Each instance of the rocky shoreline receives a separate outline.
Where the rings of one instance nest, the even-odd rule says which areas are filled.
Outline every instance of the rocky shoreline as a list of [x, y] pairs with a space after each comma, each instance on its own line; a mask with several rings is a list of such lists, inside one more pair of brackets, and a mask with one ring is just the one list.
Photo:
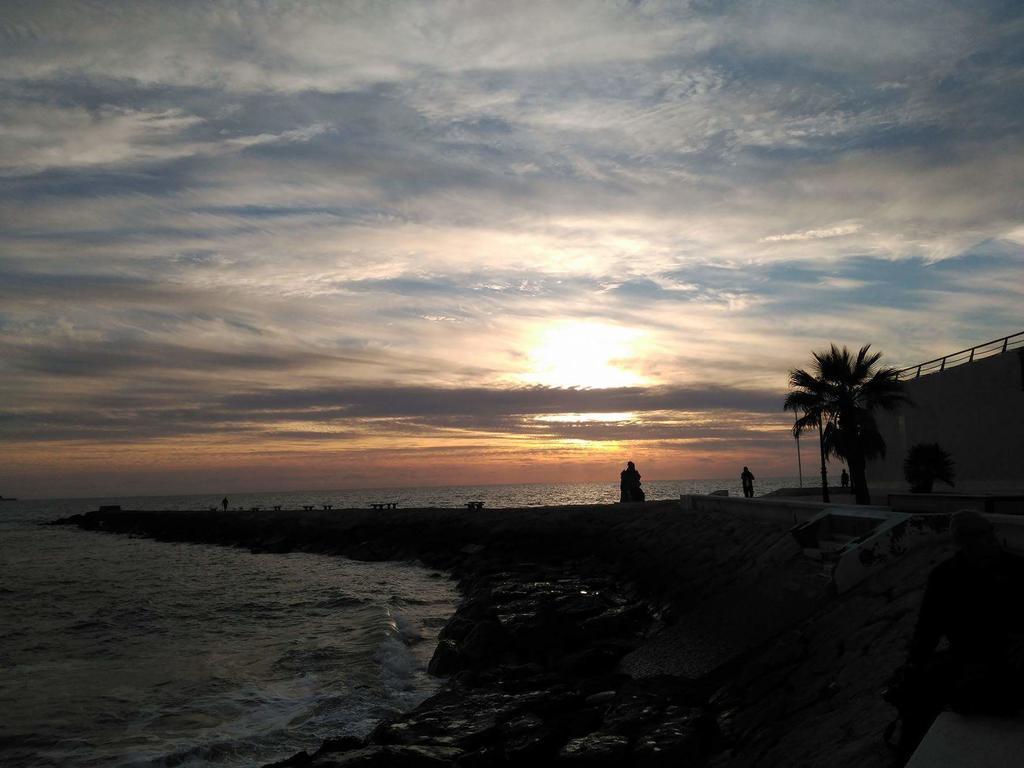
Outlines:
[[[888, 713], [876, 694], [901, 652], [901, 632], [908, 631], [925, 572], [919, 556], [894, 568], [900, 587], [876, 582], [851, 598], [866, 601], [855, 615], [828, 598], [819, 576], [793, 555], [785, 524], [680, 511], [674, 501], [647, 504], [475, 511], [422, 510], [303, 512], [93, 512], [58, 521], [85, 529], [245, 547], [256, 553], [301, 550], [368, 560], [414, 560], [452, 573], [465, 597], [442, 631], [429, 671], [447, 678], [440, 691], [410, 712], [379, 724], [367, 738], [327, 740], [315, 754], [299, 753], [276, 766], [464, 766], [544, 764], [656, 766], [669, 765], [887, 765], [888, 755], [879, 735]], [[843, 621], [867, 643], [850, 655], [842, 638], [815, 635], [817, 626]], [[832, 728], [845, 734], [849, 762], [835, 760], [836, 744], [814, 747]], [[850, 666], [862, 667], [857, 696], [839, 705], [849, 691], [837, 682], [838, 673], [850, 674]], [[871, 644], [885, 645], [885, 659], [871, 658]], [[832, 711], [835, 722], [824, 727], [820, 710]], [[798, 736], [809, 717], [817, 731]]]

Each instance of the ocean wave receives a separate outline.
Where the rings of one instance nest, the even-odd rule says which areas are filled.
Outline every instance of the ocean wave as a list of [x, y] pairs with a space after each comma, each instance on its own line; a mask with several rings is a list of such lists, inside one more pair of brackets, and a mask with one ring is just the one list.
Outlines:
[[339, 594], [320, 600], [313, 605], [317, 608], [326, 609], [335, 609], [363, 605], [370, 602], [366, 599], [344, 594]]
[[418, 668], [418, 663], [406, 644], [399, 637], [387, 637], [379, 646], [373, 658], [380, 668], [380, 676], [386, 692], [390, 694], [411, 692], [415, 689], [416, 675]]
[[323, 670], [329, 670], [340, 664], [351, 661], [352, 651], [351, 646], [327, 646], [323, 647], [290, 649], [281, 656], [273, 663], [273, 667], [277, 670], [302, 673], [304, 675]]

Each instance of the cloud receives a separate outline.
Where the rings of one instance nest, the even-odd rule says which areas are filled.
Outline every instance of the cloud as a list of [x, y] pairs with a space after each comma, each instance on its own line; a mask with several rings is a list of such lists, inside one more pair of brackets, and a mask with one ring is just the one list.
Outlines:
[[800, 232], [769, 236], [761, 238], [761, 242], [779, 242], [792, 241], [815, 240], [839, 237], [852, 234], [860, 230], [861, 224], [845, 224], [823, 229], [813, 229]]
[[205, 121], [200, 117], [178, 109], [150, 110], [106, 105], [93, 110], [49, 104], [7, 103], [0, 111], [0, 175], [36, 174], [51, 169], [64, 170], [112, 166], [155, 164], [194, 156], [224, 154], [275, 143], [307, 141], [328, 129], [326, 125], [313, 124], [277, 133], [225, 136], [205, 140], [189, 137], [190, 132]]
[[[601, 389], [597, 390], [541, 387], [497, 388], [398, 387], [384, 384], [371, 387], [334, 387], [320, 390], [262, 388], [246, 394], [222, 394], [221, 378], [193, 377], [189, 405], [170, 404], [163, 389], [149, 393], [137, 387], [70, 397], [61, 408], [42, 403], [31, 409], [0, 411], [0, 431], [8, 440], [57, 441], [147, 440], [229, 434], [236, 438], [290, 440], [306, 433], [341, 444], [366, 442], [368, 436], [450, 438], [454, 435], [525, 435], [545, 439], [579, 439], [593, 441], [654, 440], [746, 440], [765, 428], [778, 433], [782, 393], [715, 386]], [[118, 374], [126, 368], [152, 368], [158, 357], [174, 357], [174, 351], [146, 346], [146, 355], [112, 351], [104, 355], [85, 349], [81, 357], [35, 356], [36, 367], [65, 375]], [[275, 356], [199, 355], [193, 349], [188, 358], [195, 373], [228, 375], [266, 367], [288, 372]], [[544, 416], [582, 413], [591, 417], [548, 419]], [[627, 411], [628, 420], [615, 415]]]
[[[1019, 321], [1024, 116], [1020, 13], [1002, 3], [757, 3], [577, 2], [255, 5], [225, 0], [219, 4], [9, 2], [0, 16], [3, 79], [0, 83], [0, 394], [21, 440], [106, 434], [128, 442], [172, 435], [201, 454], [219, 435], [239, 433], [296, 451], [328, 450], [333, 440], [362, 451], [383, 450], [368, 422], [376, 419], [397, 457], [400, 430], [417, 437], [416, 451], [469, 435], [481, 451], [508, 437], [610, 443], [618, 433], [653, 447], [705, 433], [709, 440], [754, 440], [743, 413], [764, 415], [790, 368], [828, 342], [875, 345], [906, 364], [1012, 332]], [[537, 368], [551, 327], [608, 328], [607, 364], [645, 385], [636, 391], [519, 387], [524, 379], [550, 383]], [[638, 422], [537, 422], [535, 415], [611, 410], [645, 414]], [[680, 413], [725, 420], [717, 430]]]

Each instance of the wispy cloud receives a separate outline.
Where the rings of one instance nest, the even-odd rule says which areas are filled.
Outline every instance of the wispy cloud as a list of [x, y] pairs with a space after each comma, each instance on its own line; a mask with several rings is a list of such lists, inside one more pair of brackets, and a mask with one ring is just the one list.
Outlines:
[[861, 228], [861, 224], [845, 224], [827, 228], [806, 230], [801, 232], [773, 235], [761, 238], [761, 242], [774, 242], [797, 241], [826, 239], [846, 236], [858, 232]]
[[[748, 450], [778, 471], [787, 471], [788, 434], [770, 410], [790, 368], [823, 343], [873, 344], [907, 364], [1018, 329], [1024, 244], [1020, 204], [1024, 162], [1022, 14], [1003, 3], [728, 3], [306, 3], [271, 7], [225, 0], [214, 3], [7, 2], [0, 19], [0, 397], [5, 405], [0, 482], [18, 484], [13, 468], [44, 490], [57, 471], [54, 444], [82, 440], [130, 476], [133, 444], [153, 467], [187, 449], [253, 467], [269, 455], [307, 482], [302, 456], [329, 475], [327, 455], [368, 457], [379, 479], [394, 465], [415, 478], [418, 455], [459, 457], [493, 480], [506, 456], [509, 479], [535, 476], [529, 462], [560, 461], [586, 475], [587, 453], [647, 446], [648, 460], [670, 475], [713, 470]], [[594, 411], [638, 414], [618, 421], [536, 420], [538, 415]], [[245, 435], [245, 453], [225, 452], [225, 435]]]

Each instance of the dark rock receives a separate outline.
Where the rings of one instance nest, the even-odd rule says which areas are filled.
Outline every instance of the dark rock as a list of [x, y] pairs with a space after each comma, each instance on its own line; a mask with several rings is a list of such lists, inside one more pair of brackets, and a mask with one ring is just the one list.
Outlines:
[[666, 710], [664, 719], [638, 737], [634, 746], [633, 761], [636, 766], [673, 766], [697, 763], [701, 758], [705, 748], [704, 719], [703, 713], [698, 709], [683, 709], [676, 707], [670, 707]]
[[611, 671], [625, 654], [633, 647], [629, 645], [602, 644], [595, 647], [589, 647], [575, 653], [570, 653], [560, 658], [558, 662], [558, 670], [569, 677], [589, 677]]
[[574, 765], [620, 765], [629, 751], [629, 740], [621, 735], [600, 732], [573, 739], [566, 744], [558, 753], [559, 764]]
[[314, 756], [319, 756], [324, 754], [349, 751], [364, 748], [367, 744], [365, 739], [352, 736], [346, 736], [337, 738], [330, 738], [324, 741]]
[[428, 672], [432, 675], [445, 677], [452, 674], [463, 668], [464, 662], [456, 642], [451, 639], [440, 639], [428, 666]]
[[415, 710], [394, 721], [381, 723], [369, 736], [370, 743], [398, 745], [431, 744], [458, 748], [468, 751], [496, 742], [499, 724], [509, 719], [520, 708], [517, 698], [501, 693], [475, 689], [463, 690], [448, 688], [430, 699]]
[[511, 650], [509, 635], [505, 628], [496, 621], [483, 621], [475, 624], [458, 648], [459, 657], [466, 663], [475, 666], [489, 666], [508, 660], [515, 660]]
[[462, 754], [460, 750], [439, 746], [370, 746], [337, 755], [329, 755], [316, 761], [317, 768], [441, 768], [453, 765]]
[[631, 634], [640, 630], [649, 620], [649, 616], [645, 607], [641, 605], [632, 605], [612, 608], [586, 620], [582, 628], [585, 633], [590, 636], [605, 636], [621, 634]]
[[606, 690], [588, 696], [585, 700], [588, 705], [597, 706], [608, 704], [616, 697], [616, 690]]
[[567, 739], [571, 739], [584, 736], [597, 730], [601, 727], [603, 720], [604, 707], [585, 706], [581, 708], [571, 710], [563, 715], [561, 723]]
[[665, 708], [666, 704], [660, 697], [634, 694], [628, 694], [615, 700], [605, 715], [604, 720], [606, 729], [614, 734], [633, 735], [657, 722]]
[[557, 727], [534, 715], [527, 714], [503, 724], [502, 736], [505, 747], [505, 755], [510, 762], [517, 764], [535, 760], [553, 754], [562, 741], [561, 735]]
[[309, 764], [313, 758], [307, 751], [303, 750], [286, 759], [265, 765], [264, 768], [291, 768], [295, 766], [304, 766]]

